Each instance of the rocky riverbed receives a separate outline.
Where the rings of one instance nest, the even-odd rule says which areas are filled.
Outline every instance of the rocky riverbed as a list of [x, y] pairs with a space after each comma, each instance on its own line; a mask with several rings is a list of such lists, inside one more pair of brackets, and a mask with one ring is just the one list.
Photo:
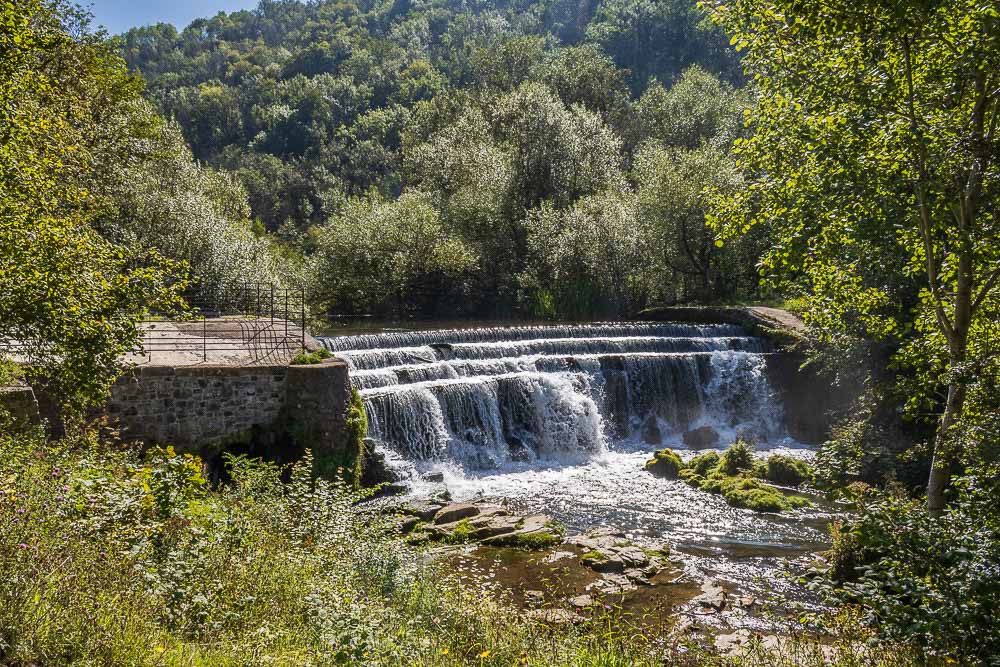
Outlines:
[[[699, 555], [667, 544], [640, 543], [611, 527], [599, 527], [568, 537], [560, 523], [543, 514], [519, 514], [505, 507], [501, 499], [454, 503], [441, 496], [396, 504], [393, 509], [394, 520], [409, 543], [426, 545], [433, 557], [447, 562], [471, 585], [488, 585], [523, 608], [525, 613], [551, 625], [580, 623], [589, 615], [613, 609], [629, 616], [637, 622], [683, 638], [709, 642], [734, 650], [759, 633], [778, 638], [788, 629], [788, 613], [815, 607], [815, 600], [788, 600], [784, 595], [770, 600], [760, 587], [746, 586], [729, 572], [712, 570]], [[788, 563], [789, 571], [804, 570], [812, 558], [804, 556]]]

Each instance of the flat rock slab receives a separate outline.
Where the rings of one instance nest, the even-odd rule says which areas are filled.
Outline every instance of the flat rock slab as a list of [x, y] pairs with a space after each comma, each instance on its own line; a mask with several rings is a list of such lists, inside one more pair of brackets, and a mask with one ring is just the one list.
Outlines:
[[437, 514], [446, 504], [432, 501], [419, 501], [403, 505], [400, 509], [401, 512], [418, 518], [423, 521], [432, 521]]
[[445, 506], [438, 510], [433, 519], [434, 523], [438, 525], [451, 523], [480, 514], [481, 510], [479, 506], [471, 503], [457, 503]]

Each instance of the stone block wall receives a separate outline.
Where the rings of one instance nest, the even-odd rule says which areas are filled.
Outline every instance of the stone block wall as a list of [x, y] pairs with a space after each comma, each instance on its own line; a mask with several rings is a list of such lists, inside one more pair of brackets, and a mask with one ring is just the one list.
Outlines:
[[195, 449], [248, 439], [255, 430], [268, 429], [278, 422], [286, 402], [287, 366], [191, 366], [185, 367], [147, 366], [137, 368], [120, 378], [112, 390], [112, 396], [106, 407], [106, 414], [120, 430], [122, 439], [174, 445], [184, 449]]
[[40, 422], [39, 406], [32, 388], [26, 385], [19, 384], [17, 385], [0, 387], [0, 410], [7, 415], [16, 424], [36, 424]]
[[221, 470], [221, 453], [247, 454], [285, 463], [298, 459], [306, 447], [312, 449], [316, 460], [346, 462], [351, 456], [345, 432], [345, 421], [351, 395], [347, 364], [340, 360], [332, 359], [316, 365], [230, 366], [141, 366], [124, 375], [114, 386], [104, 412], [123, 441], [175, 446], [179, 450], [200, 454], [216, 473]]

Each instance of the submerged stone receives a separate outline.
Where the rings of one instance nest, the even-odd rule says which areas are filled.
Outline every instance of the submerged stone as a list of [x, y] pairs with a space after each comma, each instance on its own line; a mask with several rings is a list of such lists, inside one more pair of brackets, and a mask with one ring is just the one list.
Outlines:
[[692, 448], [697, 449], [712, 447], [716, 446], [720, 441], [720, 436], [717, 430], [709, 426], [703, 426], [684, 433], [682, 438], [685, 445]]

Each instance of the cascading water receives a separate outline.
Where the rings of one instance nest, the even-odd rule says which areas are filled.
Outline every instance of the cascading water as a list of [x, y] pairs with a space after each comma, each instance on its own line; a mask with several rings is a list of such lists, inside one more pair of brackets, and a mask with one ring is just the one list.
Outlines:
[[787, 517], [764, 517], [730, 507], [721, 498], [693, 489], [679, 481], [654, 478], [641, 468], [650, 451], [667, 445], [690, 457], [694, 454], [683, 442], [686, 431], [708, 426], [719, 434], [719, 449], [741, 436], [755, 440], [759, 454], [809, 455], [809, 451], [785, 436], [781, 405], [765, 374], [768, 343], [729, 325], [642, 324], [596, 324], [402, 332], [330, 338], [323, 343], [350, 365], [352, 382], [363, 398], [369, 419], [368, 435], [418, 496], [439, 490], [440, 475], [456, 501], [482, 496], [501, 499], [516, 510], [546, 513], [564, 522], [571, 531], [609, 524], [637, 539], [667, 540], [690, 549], [689, 555], [736, 579], [764, 578], [780, 557], [816, 549], [825, 542], [825, 525], [831, 515], [820, 509]]
[[492, 470], [512, 462], [579, 461], [654, 431], [662, 438], [676, 437], [692, 426], [709, 425], [730, 436], [740, 429], [764, 441], [780, 432], [780, 406], [774, 401], [763, 370], [766, 343], [731, 325], [631, 324], [600, 324], [408, 332], [329, 338], [324, 343], [349, 363], [353, 385], [360, 391], [369, 415], [369, 438], [415, 464], [448, 462], [471, 471]]

